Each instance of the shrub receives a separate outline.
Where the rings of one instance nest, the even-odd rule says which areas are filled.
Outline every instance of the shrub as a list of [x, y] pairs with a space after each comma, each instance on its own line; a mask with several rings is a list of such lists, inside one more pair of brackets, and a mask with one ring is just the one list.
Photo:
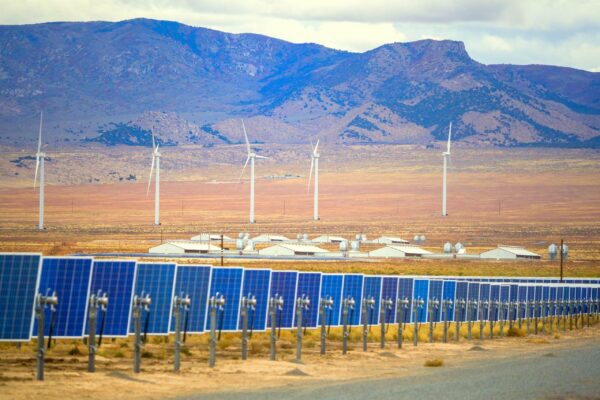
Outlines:
[[444, 363], [442, 359], [434, 359], [430, 360], [427, 360], [424, 365], [424, 366], [429, 367], [439, 367], [443, 366], [443, 362]]
[[78, 346], [75, 346], [69, 350], [68, 354], [72, 356], [78, 356], [82, 354]]
[[506, 335], [508, 337], [523, 337], [526, 335], [525, 332], [517, 327], [512, 327], [514, 328], [509, 328]]

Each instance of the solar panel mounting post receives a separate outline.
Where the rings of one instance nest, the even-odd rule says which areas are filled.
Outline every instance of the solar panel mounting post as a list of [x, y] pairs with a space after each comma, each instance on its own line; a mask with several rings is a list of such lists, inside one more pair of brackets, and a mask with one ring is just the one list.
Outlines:
[[541, 308], [541, 301], [535, 300], [534, 303], [534, 334], [537, 335], [538, 333], [538, 327]]
[[408, 308], [409, 304], [409, 300], [405, 297], [406, 298], [397, 298], [397, 310], [398, 332], [397, 338], [398, 344], [398, 348], [402, 348], [403, 342], [403, 331], [404, 317], [405, 313]]
[[531, 331], [531, 303], [528, 299], [525, 303], [525, 309], [526, 329], [526, 334], [529, 335], [530, 335]]
[[444, 343], [447, 343], [448, 341], [449, 320], [448, 316], [449, 308], [452, 307], [453, 303], [451, 299], [447, 298], [447, 299], [443, 300], [443, 306], [444, 322], [443, 320], [444, 326], [443, 324], [444, 332]]
[[277, 294], [269, 299], [269, 311], [271, 319], [271, 324], [270, 347], [270, 360], [274, 361], [276, 360], [277, 324], [277, 311], [283, 311], [284, 298]]
[[467, 300], [466, 308], [467, 320], [467, 327], [468, 329], [467, 334], [467, 339], [470, 340], [472, 339], [472, 306], [475, 301], [472, 299], [468, 299], [470, 300]]
[[37, 372], [37, 381], [44, 381], [44, 359], [46, 350], [44, 340], [44, 333], [45, 311], [46, 307], [50, 308], [51, 312], [55, 312], [55, 308], [58, 303], [58, 298], [55, 291], [51, 295], [49, 290], [45, 296], [40, 293], [36, 296], [35, 308], [37, 323], [38, 321], [37, 344], [38, 347], [36, 356]]
[[371, 296], [366, 297], [362, 300], [363, 334], [362, 340], [363, 342], [363, 351], [367, 351], [369, 327], [368, 322], [369, 324], [369, 313], [374, 311], [375, 299]]
[[309, 297], [304, 295], [304, 294], [296, 299], [297, 334], [296, 349], [296, 361], [299, 362], [301, 361], [302, 346], [303, 332], [303, 311], [308, 309], [310, 305], [310, 301]]
[[333, 312], [333, 306], [334, 302], [332, 298], [329, 296], [325, 298], [321, 298], [320, 303], [321, 325], [320, 346], [321, 344], [320, 351], [321, 356], [326, 354], [326, 341], [327, 337], [326, 322], [326, 317], [327, 311]]
[[434, 296], [428, 303], [429, 310], [428, 314], [429, 322], [429, 342], [433, 344], [434, 322], [434, 316], [439, 307], [439, 301]]
[[479, 315], [479, 339], [482, 340], [484, 339], [484, 329], [485, 323], [484, 314], [484, 310], [488, 311], [489, 304], [487, 300], [483, 300], [485, 301], [479, 301], [478, 303]]
[[96, 340], [97, 318], [99, 308], [100, 309], [106, 311], [108, 304], [108, 296], [100, 290], [97, 294], [91, 294], [89, 301], [89, 310], [88, 314], [89, 320], [88, 356], [88, 372], [92, 373], [95, 372], [95, 356], [97, 351]]
[[460, 339], [460, 335], [461, 321], [462, 311], [465, 310], [466, 305], [466, 301], [464, 299], [460, 299], [456, 301], [455, 316], [456, 324], [455, 322], [456, 330], [455, 334], [456, 338], [457, 343]]
[[546, 335], [546, 326], [547, 318], [546, 320], [547, 308], [547, 301], [543, 300], [542, 301], [541, 315], [542, 327], [542, 334]]
[[242, 297], [240, 311], [242, 322], [242, 328], [241, 353], [242, 360], [247, 360], [248, 335], [248, 319], [249, 311], [255, 310], [256, 305], [257, 301], [255, 296], [250, 293], [246, 296]]
[[143, 344], [142, 345], [141, 326], [141, 318], [143, 310], [149, 312], [151, 303], [151, 299], [149, 294], [145, 294], [142, 292], [140, 296], [136, 295], [134, 296], [133, 305], [133, 314], [135, 334], [134, 351], [134, 360], [133, 373], [139, 373], [141, 369], [141, 351]]
[[[495, 299], [490, 302], [491, 304], [491, 312], [493, 316], [498, 315], [498, 319], [500, 317], [500, 313], [501, 311], [499, 306], [500, 304], [499, 300]], [[495, 317], [491, 317], [489, 318], [490, 322], [490, 336], [489, 334], [490, 339], [493, 339], [494, 335], [494, 333]]]
[[209, 367], [212, 368], [215, 366], [216, 360], [216, 350], [217, 336], [216, 332], [217, 318], [217, 311], [224, 312], [225, 300], [224, 296], [217, 292], [214, 297], [213, 295], [209, 300], [210, 316], [210, 336], [209, 359]]
[[413, 300], [413, 306], [415, 317], [414, 324], [413, 343], [414, 347], [418, 345], [418, 340], [420, 324], [420, 313], [424, 305], [424, 300], [419, 297]]
[[344, 299], [342, 303], [342, 318], [343, 323], [342, 346], [342, 353], [345, 355], [347, 352], [347, 345], [349, 333], [348, 330], [348, 318], [349, 310], [354, 308], [355, 303], [354, 298], [350, 296]]
[[180, 360], [182, 340], [181, 339], [181, 323], [182, 311], [188, 311], [191, 303], [191, 298], [187, 295], [182, 293], [178, 296], [175, 296], [173, 300], [173, 312], [175, 320], [175, 329], [174, 352], [174, 372], [179, 372], [180, 368]]
[[385, 348], [386, 324], [386, 317], [387, 313], [393, 309], [393, 302], [391, 298], [385, 298], [387, 299], [382, 299], [381, 303], [380, 320], [380, 327], [381, 331], [380, 336], [380, 348], [383, 349]]

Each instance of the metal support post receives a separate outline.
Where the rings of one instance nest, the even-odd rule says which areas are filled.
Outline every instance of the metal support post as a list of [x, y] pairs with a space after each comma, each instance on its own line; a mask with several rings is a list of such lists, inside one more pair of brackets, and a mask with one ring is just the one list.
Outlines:
[[284, 301], [282, 296], [277, 294], [269, 299], [269, 309], [271, 320], [270, 350], [270, 360], [274, 361], [276, 360], [277, 324], [277, 311], [281, 311], [283, 308]]
[[255, 310], [256, 304], [256, 297], [249, 293], [247, 297], [242, 297], [240, 310], [242, 322], [242, 329], [241, 352], [241, 356], [242, 360], [247, 360], [248, 338], [248, 320], [249, 312]]
[[488, 312], [489, 303], [486, 299], [485, 301], [479, 301], [478, 305], [479, 307], [479, 339], [482, 340], [484, 339], [484, 324], [485, 326], [484, 310]]
[[472, 340], [472, 306], [475, 301], [470, 299], [467, 302], [467, 308], [466, 313], [467, 313], [468, 333], [467, 338], [468, 340]]
[[349, 310], [354, 308], [355, 301], [352, 297], [348, 297], [343, 300], [342, 305], [343, 324], [342, 347], [342, 353], [345, 355], [347, 352], [347, 343], [349, 334], [348, 329], [348, 322], [349, 324], [348, 318]]
[[525, 317], [526, 319], [526, 331], [527, 335], [530, 335], [531, 331], [531, 304], [529, 300], [527, 300], [526, 303]]
[[362, 339], [363, 351], [367, 351], [369, 327], [369, 313], [374, 311], [375, 300], [372, 296], [363, 298], [362, 303], [362, 308], [363, 330], [363, 335]]
[[182, 341], [181, 340], [181, 324], [182, 310], [187, 312], [191, 303], [191, 300], [189, 296], [182, 293], [180, 296], [175, 296], [173, 302], [173, 312], [175, 319], [174, 363], [174, 372], [179, 372], [180, 368], [180, 357]]
[[310, 300], [308, 296], [303, 295], [297, 298], [296, 303], [297, 329], [296, 355], [296, 361], [299, 362], [301, 361], [302, 346], [303, 332], [303, 311], [308, 309], [310, 305]]
[[327, 331], [326, 327], [327, 323], [326, 321], [327, 311], [333, 312], [333, 300], [330, 296], [326, 298], [322, 298], [320, 302], [321, 326], [321, 334], [320, 338], [321, 342], [320, 354], [325, 356], [326, 352], [326, 347]]
[[456, 341], [459, 342], [460, 338], [460, 333], [462, 314], [463, 310], [465, 310], [466, 305], [466, 301], [463, 299], [461, 299], [456, 302], [455, 317], [456, 333], [455, 331]]
[[439, 308], [439, 300], [438, 300], [434, 298], [428, 302], [429, 313], [428, 311], [429, 325], [429, 342], [433, 344], [434, 322], [434, 315], [438, 314], [436, 312]]
[[217, 311], [224, 312], [225, 300], [224, 296], [217, 292], [215, 295], [211, 297], [209, 301], [210, 317], [210, 337], [209, 360], [209, 367], [212, 368], [216, 365], [216, 351], [217, 335], [216, 331], [217, 319]]
[[38, 323], [37, 342], [37, 352], [36, 356], [37, 372], [37, 381], [44, 381], [44, 359], [46, 350], [44, 340], [44, 333], [45, 311], [46, 307], [50, 308], [51, 312], [55, 312], [55, 307], [59, 302], [55, 291], [54, 293], [45, 295], [39, 294], [36, 297], [35, 315]]
[[387, 313], [393, 309], [393, 302], [391, 298], [382, 299], [380, 307], [380, 330], [381, 328], [380, 337], [380, 348], [383, 349], [385, 348], [386, 332], [386, 317]]
[[91, 294], [89, 301], [89, 325], [88, 352], [88, 372], [95, 372], [95, 358], [97, 350], [96, 341], [96, 336], [98, 312], [99, 308], [105, 312], [108, 304], [108, 298], [106, 293], [100, 291], [96, 294]]
[[414, 299], [413, 304], [414, 311], [415, 317], [414, 324], [413, 343], [414, 347], [418, 345], [419, 335], [420, 323], [420, 319], [421, 311], [424, 305], [424, 300], [419, 297], [419, 298]]
[[443, 327], [443, 340], [445, 344], [446, 342], [447, 344], [448, 340], [449, 318], [448, 317], [449, 308], [452, 307], [452, 300], [446, 298], [443, 302], [443, 312], [444, 316]]
[[149, 295], [142, 293], [140, 296], [136, 295], [134, 296], [133, 307], [133, 313], [135, 332], [134, 355], [134, 360], [133, 373], [139, 373], [141, 369], [141, 351], [142, 347], [141, 326], [141, 320], [142, 310], [148, 312], [151, 304], [151, 300]]
[[408, 311], [409, 301], [406, 297], [404, 298], [397, 298], [397, 312], [398, 330], [398, 334], [397, 338], [398, 348], [402, 348], [403, 342], [403, 336], [404, 316], [407, 309]]

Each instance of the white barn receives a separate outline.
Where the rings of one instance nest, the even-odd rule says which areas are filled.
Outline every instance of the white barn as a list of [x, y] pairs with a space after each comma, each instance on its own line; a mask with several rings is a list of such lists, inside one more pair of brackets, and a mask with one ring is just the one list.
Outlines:
[[212, 245], [208, 242], [190, 241], [170, 241], [160, 245], [150, 248], [148, 253], [157, 254], [204, 254], [221, 251], [220, 247]]
[[324, 255], [331, 252], [312, 245], [282, 243], [263, 249], [259, 250], [259, 255], [274, 256], [311, 256]]
[[541, 259], [541, 255], [534, 253], [519, 246], [510, 246], [500, 245], [495, 249], [490, 250], [480, 254], [481, 259], [509, 260], [537, 260]]
[[[202, 233], [200, 234], [192, 237], [191, 240], [194, 241], [220, 241], [221, 239], [221, 235], [219, 234]], [[223, 240], [229, 242], [234, 241], [233, 239], [225, 235], [223, 235]]]
[[290, 239], [284, 236], [280, 235], [276, 235], [262, 234], [251, 239], [255, 243], [265, 243], [284, 242], [288, 242], [291, 240]]
[[369, 252], [369, 257], [380, 258], [394, 258], [417, 257], [421, 257], [432, 254], [432, 253], [426, 250], [416, 246], [400, 245], [388, 245], [388, 246], [378, 249]]
[[311, 240], [312, 242], [317, 243], [340, 243], [348, 240], [340, 236], [328, 235], [323, 235], [315, 238]]
[[372, 243], [382, 244], [393, 245], [403, 245], [411, 243], [407, 240], [403, 239], [399, 237], [386, 236], [382, 236], [378, 238], [373, 240]]

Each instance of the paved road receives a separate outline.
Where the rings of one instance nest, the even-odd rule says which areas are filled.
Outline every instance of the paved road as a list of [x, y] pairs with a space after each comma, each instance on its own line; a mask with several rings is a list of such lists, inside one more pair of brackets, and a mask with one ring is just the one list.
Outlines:
[[600, 342], [595, 341], [586, 347], [579, 347], [572, 349], [550, 350], [550, 353], [544, 353], [518, 358], [495, 360], [489, 359], [469, 363], [459, 367], [445, 367], [428, 369], [424, 375], [400, 378], [364, 381], [354, 383], [328, 385], [307, 383], [307, 386], [266, 390], [242, 393], [223, 393], [208, 395], [201, 395], [185, 398], [192, 400], [252, 400], [256, 399], [269, 400], [308, 399], [312, 400], [331, 399], [349, 400], [382, 399], [442, 399], [446, 400], [483, 399], [587, 399], [600, 399]]

